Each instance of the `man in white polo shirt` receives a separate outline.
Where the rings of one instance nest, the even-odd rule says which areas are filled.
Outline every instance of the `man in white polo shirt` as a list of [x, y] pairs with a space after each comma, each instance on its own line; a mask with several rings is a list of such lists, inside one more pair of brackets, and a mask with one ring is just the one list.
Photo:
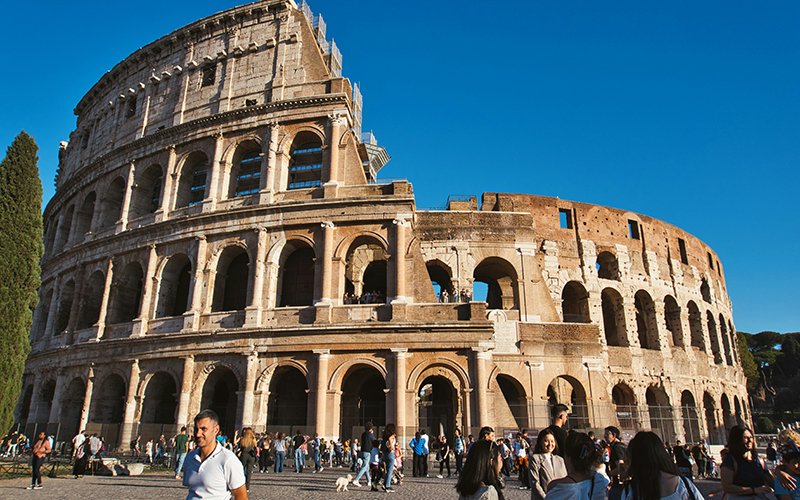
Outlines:
[[216, 438], [219, 432], [219, 418], [214, 411], [206, 409], [200, 412], [194, 419], [194, 435], [196, 447], [187, 456], [184, 463], [183, 485], [190, 489], [185, 500], [247, 500], [248, 496], [245, 484], [245, 478], [242, 463], [233, 453], [218, 443]]

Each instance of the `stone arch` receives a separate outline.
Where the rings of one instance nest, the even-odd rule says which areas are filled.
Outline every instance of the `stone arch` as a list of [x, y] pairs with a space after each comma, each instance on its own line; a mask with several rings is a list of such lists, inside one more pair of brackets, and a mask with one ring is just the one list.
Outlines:
[[232, 244], [222, 249], [217, 260], [214, 281], [214, 292], [211, 310], [215, 312], [244, 310], [247, 305], [251, 288], [250, 255], [246, 248], [237, 244]]
[[61, 399], [61, 408], [59, 413], [61, 426], [60, 433], [63, 436], [74, 436], [80, 431], [79, 427], [81, 419], [81, 415], [83, 404], [85, 397], [85, 380], [81, 377], [73, 377], [66, 386]]
[[192, 262], [186, 254], [177, 253], [164, 260], [158, 284], [156, 318], [176, 316], [184, 314], [189, 309], [189, 300], [191, 296], [192, 272]]
[[707, 311], [706, 317], [711, 348], [715, 364], [722, 364], [723, 361], [720, 346], [719, 338], [716, 326], [716, 322], [714, 316], [711, 311]]
[[77, 330], [91, 327], [98, 322], [102, 303], [106, 279], [104, 273], [99, 270], [95, 270], [90, 276], [84, 286], [82, 297], [80, 314], [76, 326]]
[[528, 401], [526, 392], [523, 386], [517, 379], [510, 375], [501, 373], [497, 373], [492, 377], [495, 381], [500, 390], [500, 394], [505, 403], [505, 406], [497, 407], [501, 402], [500, 398], [495, 397], [495, 405], [494, 414], [496, 419], [502, 420], [502, 413], [511, 414], [516, 428], [522, 429], [528, 426]]
[[578, 429], [586, 429], [590, 427], [586, 392], [581, 382], [576, 378], [566, 374], [562, 374], [552, 379], [547, 388], [547, 398], [550, 409], [557, 404], [564, 404], [570, 407], [570, 416], [571, 428]]
[[734, 398], [734, 409], [735, 425], [743, 425], [745, 421], [744, 417], [743, 419], [742, 407], [740, 403], [739, 397], [735, 395]]
[[731, 340], [728, 334], [727, 326], [724, 317], [720, 313], [719, 318], [720, 333], [722, 338], [726, 364], [730, 366], [734, 365], [732, 350], [732, 345]]
[[346, 253], [344, 271], [344, 288], [343, 292], [359, 296], [364, 300], [369, 293], [372, 298], [370, 302], [376, 303], [385, 302], [387, 297], [388, 275], [388, 262], [389, 256], [387, 247], [382, 239], [375, 238], [372, 234], [362, 234], [351, 240]]
[[702, 352], [706, 352], [707, 350], [706, 344], [704, 338], [702, 323], [702, 316], [698, 307], [694, 301], [689, 301], [687, 304], [691, 341], [691, 346], [697, 348]]
[[114, 226], [121, 218], [126, 187], [126, 181], [120, 175], [110, 182], [104, 191], [104, 195], [101, 204], [101, 209], [99, 223], [99, 227], [103, 229]]
[[681, 312], [680, 307], [674, 297], [667, 295], [664, 299], [665, 321], [666, 328], [670, 332], [673, 346], [678, 347], [683, 347], [684, 343], [683, 338], [683, 334], [681, 320]]
[[675, 431], [671, 406], [668, 394], [662, 387], [655, 386], [651, 386], [647, 388], [645, 396], [648, 409], [650, 426], [652, 431], [658, 433], [664, 442], [675, 440]]
[[620, 293], [613, 288], [604, 288], [601, 293], [601, 306], [603, 317], [603, 324], [606, 341], [608, 346], [628, 346], [628, 340], [626, 327], [624, 301]]
[[86, 195], [76, 215], [73, 232], [74, 236], [73, 240], [77, 243], [84, 242], [86, 234], [90, 232], [92, 228], [92, 221], [94, 217], [95, 208], [97, 196], [95, 192], [92, 191]]
[[315, 135], [318, 140], [324, 143], [325, 132], [321, 128], [306, 124], [295, 129], [293, 133], [288, 133], [284, 134], [278, 145], [277, 150], [289, 156], [291, 150], [291, 146], [296, 142], [298, 135], [305, 133]]
[[626, 382], [618, 382], [612, 389], [612, 398], [618, 423], [621, 429], [637, 429], [639, 425], [638, 407], [635, 394], [632, 388]]
[[309, 306], [314, 304], [315, 274], [315, 266], [316, 256], [313, 245], [309, 244], [306, 239], [289, 239], [283, 247], [279, 261], [277, 300], [278, 307], [295, 306]]
[[296, 133], [289, 149], [288, 189], [300, 189], [320, 186], [322, 180], [324, 139], [315, 132], [303, 130]]
[[447, 378], [456, 386], [462, 389], [470, 387], [471, 382], [468, 373], [456, 362], [447, 358], [440, 358], [433, 361], [425, 361], [418, 364], [411, 370], [407, 379], [406, 390], [415, 391], [421, 383], [425, 377], [433, 375], [443, 376]]
[[140, 172], [136, 172], [136, 180], [131, 195], [131, 199], [129, 211], [129, 218], [134, 219], [154, 213], [160, 208], [163, 191], [164, 170], [159, 164], [152, 164]]
[[208, 184], [209, 172], [211, 168], [208, 157], [204, 151], [193, 151], [185, 156], [183, 160], [180, 164], [178, 182], [175, 199], [175, 209], [195, 205], [201, 203], [208, 195]]
[[634, 297], [634, 302], [636, 315], [637, 333], [640, 345], [644, 349], [659, 350], [660, 346], [656, 316], [655, 307], [653, 300], [647, 292], [643, 290], [638, 290]]
[[59, 300], [56, 313], [55, 324], [55, 330], [54, 334], [58, 335], [66, 331], [69, 326], [70, 317], [75, 291], [75, 283], [73, 279], [69, 279], [61, 288], [59, 292]]
[[49, 423], [49, 417], [51, 413], [56, 387], [56, 381], [53, 379], [47, 379], [41, 386], [36, 403], [36, 411], [34, 416], [37, 424], [44, 424]]
[[616, 255], [608, 251], [603, 251], [597, 255], [596, 262], [596, 268], [599, 278], [620, 281], [620, 273], [618, 261]]
[[230, 174], [228, 192], [227, 194], [229, 198], [254, 194], [260, 191], [261, 166], [263, 159], [263, 149], [260, 139], [253, 137], [248, 137], [242, 139], [230, 147], [226, 155], [225, 165], [230, 165], [229, 170]]
[[735, 425], [734, 416], [731, 405], [730, 400], [727, 395], [728, 394], [723, 393], [721, 397], [722, 422], [723, 428], [725, 432], [725, 435], [727, 435], [729, 429]]
[[[491, 256], [484, 259], [474, 268], [473, 275], [474, 281], [485, 283], [487, 287], [487, 293], [485, 299], [488, 309], [519, 310], [519, 294], [516, 268], [508, 261], [500, 257]], [[475, 300], [481, 299], [475, 296]]]
[[720, 442], [724, 442], [724, 436], [721, 436], [721, 429], [716, 417], [716, 404], [712, 395], [706, 391], [703, 397], [703, 404], [707, 431], [710, 444], [716, 444]]
[[90, 421], [94, 423], [103, 424], [120, 424], [123, 420], [127, 389], [127, 385], [123, 377], [116, 373], [111, 373], [104, 377], [93, 392], [92, 402], [90, 412]]
[[65, 248], [69, 242], [75, 207], [70, 204], [64, 212], [61, 222], [58, 226], [56, 234], [55, 247], [55, 251], [57, 252]]
[[371, 421], [376, 427], [381, 427], [386, 424], [386, 392], [387, 386], [385, 374], [371, 364], [365, 363], [354, 363], [342, 374], [340, 390], [341, 394], [340, 405], [340, 434], [342, 438], [358, 435], [357, 429], [363, 427], [367, 421]]
[[426, 268], [432, 286], [434, 291], [434, 295], [442, 302], [446, 302], [449, 300], [444, 300], [444, 292], [447, 291], [447, 298], [449, 299], [455, 291], [452, 279], [452, 271], [450, 267], [437, 258], [426, 262]]
[[108, 319], [108, 324], [114, 324], [130, 322], [139, 316], [144, 284], [144, 273], [141, 264], [136, 261], [128, 263], [114, 279], [109, 298]]
[[144, 382], [142, 393], [144, 397], [143, 400], [140, 420], [142, 424], [176, 424], [176, 417], [178, 393], [178, 384], [173, 374], [167, 371], [160, 370], [149, 374]]
[[711, 304], [711, 295], [709, 283], [707, 279], [703, 278], [701, 283], [700, 290], [701, 296], [704, 301]]
[[467, 388], [470, 387], [468, 375], [461, 366], [452, 360], [443, 357], [432, 362], [428, 361], [419, 364], [413, 369], [409, 378], [411, 384], [407, 387], [416, 394], [418, 427], [431, 430], [431, 434], [438, 434], [442, 429], [449, 437], [452, 433], [455, 425], [465, 429], [467, 408], [469, 408]]
[[280, 363], [270, 369], [269, 381], [268, 385], [269, 399], [267, 407], [266, 423], [267, 429], [271, 432], [280, 431], [289, 434], [293, 428], [306, 426], [308, 416], [309, 386], [306, 372], [294, 363]]
[[235, 372], [225, 365], [213, 365], [203, 385], [202, 391], [201, 408], [214, 410], [220, 416], [220, 433], [232, 437], [236, 422], [236, 418], [239, 405], [238, 394], [241, 384]]
[[564, 287], [561, 294], [562, 302], [562, 314], [564, 322], [579, 323], [587, 323], [591, 322], [589, 308], [588, 293], [583, 285], [577, 281], [569, 281]]
[[22, 427], [26, 427], [29, 419], [33, 394], [33, 384], [29, 383], [26, 383], [21, 394], [18, 405], [18, 418], [15, 420], [20, 423]]
[[681, 394], [681, 412], [685, 436], [684, 439], [686, 443], [693, 443], [701, 440], [700, 421], [700, 417], [694, 396], [690, 390], [684, 390]]

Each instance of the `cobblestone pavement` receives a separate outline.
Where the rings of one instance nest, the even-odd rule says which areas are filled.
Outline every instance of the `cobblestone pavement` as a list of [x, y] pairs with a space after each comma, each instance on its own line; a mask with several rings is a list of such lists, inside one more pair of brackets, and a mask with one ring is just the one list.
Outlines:
[[[30, 480], [26, 478], [0, 481], [0, 498], [5, 499], [23, 500], [28, 498], [70, 500], [84, 500], [88, 498], [96, 500], [132, 500], [177, 499], [185, 498], [186, 489], [171, 476], [153, 474], [136, 477], [85, 477], [81, 479], [65, 478], [44, 478], [44, 489], [35, 491], [24, 490]], [[368, 487], [355, 488], [351, 486], [349, 492], [336, 494], [334, 483], [336, 478], [347, 473], [346, 469], [325, 470], [319, 474], [305, 472], [300, 476], [290, 471], [279, 474], [255, 474], [251, 484], [250, 499], [300, 498], [304, 499], [359, 498], [365, 499], [388, 496], [382, 492], [371, 492]], [[416, 500], [431, 499], [439, 500], [458, 499], [454, 489], [455, 479], [419, 478], [408, 477], [389, 498]], [[518, 481], [510, 480], [503, 494], [507, 500], [526, 500], [530, 498], [530, 492], [518, 489]], [[719, 487], [719, 482], [701, 481], [698, 486], [708, 499], [721, 498], [720, 494], [713, 494]]]

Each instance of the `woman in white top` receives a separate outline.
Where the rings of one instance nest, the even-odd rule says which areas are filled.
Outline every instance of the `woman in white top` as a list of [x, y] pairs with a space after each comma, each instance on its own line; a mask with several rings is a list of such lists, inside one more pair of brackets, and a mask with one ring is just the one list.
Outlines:
[[676, 465], [667, 452], [662, 441], [654, 432], [643, 431], [638, 433], [628, 444], [625, 461], [628, 465], [627, 474], [630, 478], [628, 485], [623, 489], [622, 500], [702, 500], [704, 497], [690, 480], [680, 475]]
[[607, 477], [596, 472], [596, 467], [602, 457], [601, 451], [594, 444], [587, 434], [578, 432], [571, 432], [566, 439], [564, 454], [566, 468], [568, 473], [566, 477], [550, 482], [545, 499], [550, 500], [602, 500], [606, 498], [606, 492], [609, 481]]
[[553, 480], [562, 478], [566, 476], [567, 472], [563, 458], [553, 453], [557, 450], [557, 442], [553, 431], [549, 429], [545, 429], [539, 433], [533, 455], [531, 457], [529, 464], [531, 495], [531, 500], [544, 500], [549, 485]]
[[502, 467], [502, 461], [496, 444], [490, 441], [481, 440], [472, 445], [466, 459], [462, 473], [459, 477], [456, 489], [459, 493], [459, 500], [505, 500], [499, 483], [498, 476]]

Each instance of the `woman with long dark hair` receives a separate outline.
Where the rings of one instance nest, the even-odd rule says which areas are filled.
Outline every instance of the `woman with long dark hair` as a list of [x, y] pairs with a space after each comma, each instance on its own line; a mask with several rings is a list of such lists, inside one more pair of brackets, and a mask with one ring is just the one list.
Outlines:
[[627, 473], [630, 479], [622, 494], [622, 500], [658, 500], [662, 499], [677, 500], [701, 500], [703, 496], [690, 480], [680, 475], [676, 465], [665, 449], [664, 444], [655, 432], [641, 431], [629, 442], [624, 463], [628, 464]]
[[554, 480], [562, 478], [567, 475], [567, 471], [563, 458], [557, 455], [557, 440], [553, 431], [548, 428], [539, 433], [533, 454], [529, 462], [531, 497], [532, 500], [542, 500], [544, 499], [550, 483]]
[[504, 500], [501, 487], [498, 478], [502, 465], [502, 461], [495, 449], [497, 445], [491, 441], [480, 440], [472, 445], [467, 455], [462, 472], [455, 487], [459, 494], [459, 500]]
[[568, 500], [579, 499], [602, 500], [606, 499], [606, 491], [609, 481], [605, 475], [598, 474], [596, 470], [602, 459], [602, 453], [587, 434], [579, 432], [571, 432], [567, 437], [565, 444], [564, 456], [566, 467], [568, 473], [566, 477], [551, 482], [545, 498], [551, 500]]
[[396, 459], [395, 452], [396, 436], [395, 425], [390, 423], [384, 427], [383, 440], [381, 448], [385, 465], [386, 474], [383, 486], [384, 491], [390, 492], [395, 490], [392, 486], [392, 479], [395, 467]]
[[775, 499], [772, 488], [773, 480], [764, 462], [757, 454], [754, 437], [751, 430], [741, 425], [737, 425], [730, 429], [727, 447], [727, 452], [724, 456], [720, 472], [722, 487], [728, 498], [733, 499], [741, 497]]

